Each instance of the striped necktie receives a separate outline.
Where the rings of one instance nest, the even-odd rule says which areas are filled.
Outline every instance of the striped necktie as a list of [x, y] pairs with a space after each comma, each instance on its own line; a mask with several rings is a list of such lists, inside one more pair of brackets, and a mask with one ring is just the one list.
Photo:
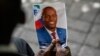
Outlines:
[[56, 39], [56, 35], [55, 37], [56, 33], [54, 32], [50, 34], [53, 36], [53, 39]]

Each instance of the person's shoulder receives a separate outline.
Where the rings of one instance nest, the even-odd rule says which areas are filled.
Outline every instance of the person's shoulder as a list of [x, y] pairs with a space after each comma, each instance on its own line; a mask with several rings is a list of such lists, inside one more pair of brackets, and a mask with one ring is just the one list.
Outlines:
[[12, 42], [17, 43], [26, 43], [26, 41], [25, 40], [21, 38], [16, 37], [12, 39]]
[[46, 30], [45, 27], [41, 27], [41, 28], [35, 30], [38, 31], [40, 31], [38, 32]]
[[57, 28], [57, 32], [62, 32], [63, 34], [66, 33], [66, 29], [64, 28]]
[[57, 30], [66, 31], [66, 29], [64, 28], [58, 28], [57, 26]]
[[20, 40], [24, 41], [24, 40], [18, 37], [13, 37], [12, 40], [16, 41], [20, 41]]

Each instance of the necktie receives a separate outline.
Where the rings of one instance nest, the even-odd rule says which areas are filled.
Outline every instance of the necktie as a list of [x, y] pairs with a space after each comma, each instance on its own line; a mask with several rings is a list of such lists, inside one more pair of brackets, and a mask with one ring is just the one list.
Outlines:
[[50, 34], [53, 36], [53, 39], [56, 39], [56, 35], [55, 37], [56, 33], [54, 32]]

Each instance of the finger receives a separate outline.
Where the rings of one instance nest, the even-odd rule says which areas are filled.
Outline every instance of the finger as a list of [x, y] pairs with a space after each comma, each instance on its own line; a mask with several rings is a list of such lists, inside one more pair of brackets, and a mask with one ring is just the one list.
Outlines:
[[56, 43], [60, 43], [60, 40], [58, 39], [56, 39]]
[[46, 52], [49, 51], [53, 50], [55, 46], [55, 45], [51, 43], [45, 50]]
[[53, 43], [55, 46], [56, 42], [56, 39], [53, 39], [52, 41], [52, 45]]
[[45, 51], [41, 50], [35, 55], [38, 56], [43, 56], [44, 52]]

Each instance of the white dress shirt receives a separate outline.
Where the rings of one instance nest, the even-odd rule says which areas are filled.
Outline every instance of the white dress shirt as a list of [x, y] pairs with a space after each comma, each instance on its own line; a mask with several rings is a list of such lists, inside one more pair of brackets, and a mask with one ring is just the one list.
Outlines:
[[[52, 32], [45, 27], [47, 31], [53, 40], [53, 36], [50, 34], [54, 33]], [[59, 39], [59, 37], [57, 33], [57, 30], [55, 30], [55, 35], [56, 39]]]

